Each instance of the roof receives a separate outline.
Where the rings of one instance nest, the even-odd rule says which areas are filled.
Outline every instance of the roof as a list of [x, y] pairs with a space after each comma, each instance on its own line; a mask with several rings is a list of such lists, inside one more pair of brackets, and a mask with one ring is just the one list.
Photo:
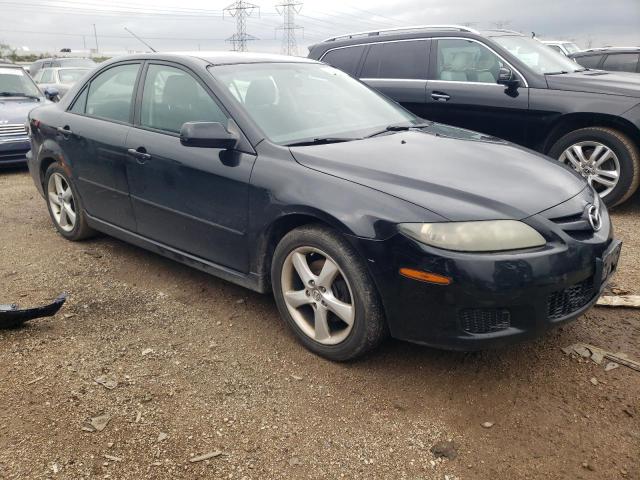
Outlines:
[[204, 60], [212, 64], [221, 65], [230, 64], [253, 63], [318, 63], [314, 60], [308, 59], [304, 57], [298, 57], [282, 55], [262, 53], [222, 51], [187, 51], [183, 52], [160, 52], [152, 54], [147, 54], [151, 57], [182, 56], [192, 57]]
[[0, 62], [0, 67], [5, 68], [9, 68], [13, 67], [14, 68], [18, 68], [23, 69], [22, 65], [11, 63]]
[[640, 52], [640, 46], [638, 47], [612, 47], [594, 48], [581, 51], [570, 55], [572, 57], [583, 56], [587, 56], [600, 53], [631, 53]]

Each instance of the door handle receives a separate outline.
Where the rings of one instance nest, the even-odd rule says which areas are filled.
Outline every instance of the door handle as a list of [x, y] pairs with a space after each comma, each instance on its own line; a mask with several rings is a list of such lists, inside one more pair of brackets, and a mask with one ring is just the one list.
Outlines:
[[133, 149], [131, 148], [127, 150], [128, 154], [135, 158], [140, 162], [138, 163], [144, 163], [152, 158], [152, 156], [145, 151], [147, 150], [143, 147], [139, 147], [138, 149]]
[[64, 127], [58, 127], [56, 128], [57, 132], [61, 134], [66, 137], [72, 135], [73, 133], [70, 129], [70, 128], [68, 125]]
[[443, 93], [439, 92], [435, 92], [431, 94], [432, 99], [437, 100], [435, 101], [445, 102], [451, 99], [450, 95]]

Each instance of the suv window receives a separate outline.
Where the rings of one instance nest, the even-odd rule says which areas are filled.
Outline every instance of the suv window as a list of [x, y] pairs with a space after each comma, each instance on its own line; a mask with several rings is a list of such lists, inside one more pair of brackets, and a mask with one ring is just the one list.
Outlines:
[[129, 122], [130, 116], [133, 93], [140, 64], [128, 64], [113, 67], [103, 72], [93, 79], [90, 84], [86, 103], [86, 113], [89, 115], [122, 122]]
[[227, 117], [218, 105], [198, 82], [189, 74], [181, 69], [164, 65], [149, 65], [147, 72], [144, 87], [141, 110], [141, 125], [169, 132], [178, 133], [184, 123], [198, 121], [227, 123]]
[[605, 60], [602, 69], [610, 71], [636, 72], [640, 55], [635, 53], [620, 53], [616, 54], [609, 54]]
[[459, 39], [445, 39], [437, 41], [437, 66], [436, 79], [446, 81], [453, 81], [487, 83], [496, 83], [500, 69], [503, 65], [502, 60], [488, 48], [474, 41]]
[[427, 48], [428, 44], [426, 40], [418, 40], [416, 41], [410, 41], [390, 42], [371, 45], [370, 49], [368, 53], [360, 77], [365, 78], [419, 79], [426, 79], [427, 75], [428, 53]]
[[582, 56], [575, 58], [578, 64], [586, 68], [594, 69], [597, 68], [603, 56], [604, 55], [590, 55], [588, 56]]
[[356, 46], [352, 47], [341, 48], [330, 51], [323, 56], [322, 61], [351, 75], [355, 75], [361, 58], [365, 48], [364, 46]]

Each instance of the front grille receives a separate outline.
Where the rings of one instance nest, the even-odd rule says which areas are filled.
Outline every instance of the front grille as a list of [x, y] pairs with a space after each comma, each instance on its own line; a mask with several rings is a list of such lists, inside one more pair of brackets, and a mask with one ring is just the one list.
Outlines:
[[459, 319], [463, 330], [469, 333], [480, 334], [495, 332], [509, 328], [511, 323], [511, 315], [508, 309], [464, 309], [459, 312]]
[[590, 302], [594, 298], [594, 293], [593, 277], [559, 291], [553, 293], [549, 295], [547, 303], [547, 315], [550, 320], [556, 320], [569, 315], [579, 310]]
[[565, 233], [579, 240], [585, 240], [591, 238], [594, 233], [593, 229], [585, 216], [584, 212], [574, 215], [558, 218], [549, 219], [560, 227]]
[[26, 128], [24, 124], [4, 124], [0, 126], [0, 139], [10, 137], [24, 137], [27, 133]]

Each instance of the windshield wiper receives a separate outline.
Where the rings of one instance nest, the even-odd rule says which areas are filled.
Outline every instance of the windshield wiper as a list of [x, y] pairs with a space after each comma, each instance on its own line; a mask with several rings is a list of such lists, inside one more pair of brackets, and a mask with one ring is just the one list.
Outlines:
[[388, 132], [392, 132], [407, 131], [413, 129], [419, 129], [426, 128], [432, 126], [434, 122], [430, 122], [426, 123], [423, 123], [407, 125], [391, 125], [387, 126], [384, 130], [381, 130], [369, 135], [364, 138], [371, 138]]
[[361, 138], [355, 137], [320, 137], [310, 140], [306, 140], [292, 143], [285, 145], [288, 147], [319, 145], [337, 143], [341, 143], [358, 140], [361, 140]]
[[544, 73], [545, 76], [550, 75], [557, 75], [570, 73], [567, 71], [559, 71], [557, 72], [548, 72]]
[[39, 96], [27, 94], [19, 92], [0, 92], [0, 97], [17, 97], [30, 98], [40, 100]]

